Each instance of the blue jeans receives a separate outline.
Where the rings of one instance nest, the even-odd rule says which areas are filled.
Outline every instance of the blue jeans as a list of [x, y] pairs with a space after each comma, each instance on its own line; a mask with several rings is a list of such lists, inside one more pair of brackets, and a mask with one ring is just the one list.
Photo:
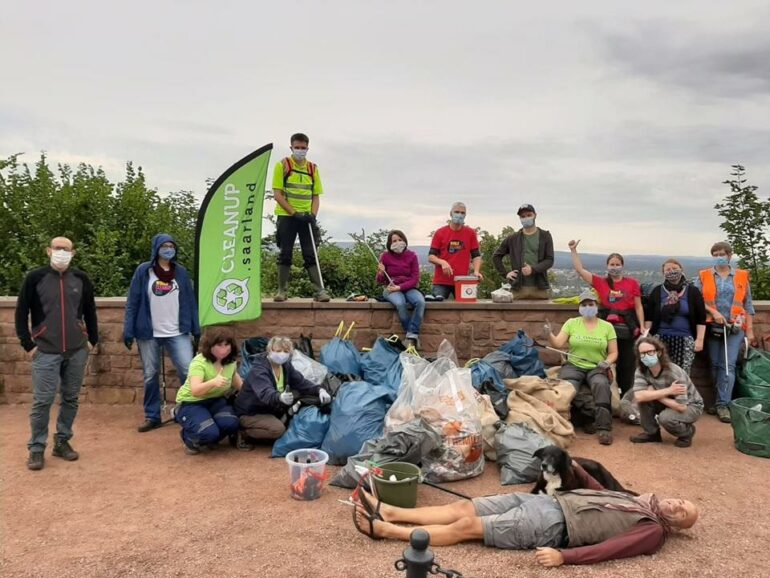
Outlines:
[[[727, 407], [731, 401], [736, 377], [736, 364], [740, 348], [744, 338], [744, 331], [727, 336], [727, 358], [725, 362], [725, 346], [723, 337], [708, 337], [707, 343], [712, 369], [712, 376], [716, 391], [716, 407]], [[725, 374], [727, 367], [729, 371], [729, 376]]]
[[240, 420], [235, 415], [233, 409], [222, 396], [197, 402], [181, 403], [176, 411], [175, 419], [182, 427], [181, 435], [185, 444], [191, 447], [196, 447], [203, 445], [215, 444], [226, 437], [237, 432]]
[[179, 380], [182, 385], [186, 381], [188, 369], [193, 357], [193, 348], [189, 333], [177, 336], [164, 338], [155, 338], [148, 340], [136, 340], [143, 367], [144, 381], [144, 410], [146, 420], [161, 422], [160, 373], [161, 360], [160, 355], [160, 347], [163, 346], [164, 350], [169, 354], [176, 369]]
[[72, 428], [78, 409], [78, 399], [88, 358], [88, 348], [84, 347], [67, 355], [44, 353], [39, 351], [35, 353], [32, 364], [33, 402], [30, 414], [31, 437], [27, 447], [31, 451], [44, 451], [47, 441], [50, 409], [54, 402], [58, 387], [60, 391], [60, 408], [57, 420], [56, 441], [67, 441], [73, 436]]
[[[398, 291], [390, 293], [386, 290], [383, 295], [386, 300], [393, 304], [396, 309], [403, 329], [406, 333], [407, 338], [415, 337], [419, 335], [425, 309], [425, 300], [421, 292], [416, 289], [411, 289], [405, 292]], [[407, 303], [412, 305], [413, 309], [411, 316], [409, 315]]]
[[431, 293], [436, 296], [442, 296], [445, 300], [449, 298], [450, 295], [454, 296], [454, 285], [441, 285], [433, 284], [432, 287]]

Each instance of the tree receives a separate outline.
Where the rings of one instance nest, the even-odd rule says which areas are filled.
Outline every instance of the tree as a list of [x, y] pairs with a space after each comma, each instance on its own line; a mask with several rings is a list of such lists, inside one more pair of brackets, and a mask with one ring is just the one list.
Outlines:
[[740, 259], [740, 265], [750, 271], [752, 282], [752, 292], [755, 298], [764, 299], [770, 297], [770, 272], [768, 268], [768, 253], [770, 246], [767, 231], [767, 227], [770, 220], [770, 201], [759, 198], [756, 192], [759, 187], [747, 184], [745, 167], [736, 163], [732, 167], [731, 178], [722, 183], [730, 186], [731, 193], [714, 206], [723, 220], [719, 227], [725, 231], [735, 253]]

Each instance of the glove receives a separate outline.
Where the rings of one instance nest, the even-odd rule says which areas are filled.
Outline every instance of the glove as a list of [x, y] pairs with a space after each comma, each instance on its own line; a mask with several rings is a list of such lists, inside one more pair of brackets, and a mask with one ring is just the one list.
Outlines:
[[610, 369], [611, 365], [606, 361], [601, 361], [597, 366], [598, 369], [605, 371], [609, 369]]
[[294, 218], [303, 223], [312, 224], [315, 220], [315, 216], [311, 213], [303, 212], [299, 212], [294, 214]]
[[282, 404], [286, 405], [287, 406], [291, 406], [294, 402], [294, 394], [290, 392], [286, 391], [282, 393], [281, 393], [279, 397]]
[[125, 338], [124, 340], [124, 344], [126, 348], [130, 351], [132, 348], [134, 341], [134, 339], [132, 338]]
[[325, 405], [331, 402], [331, 395], [323, 388], [322, 387], [319, 391], [319, 398], [321, 405]]

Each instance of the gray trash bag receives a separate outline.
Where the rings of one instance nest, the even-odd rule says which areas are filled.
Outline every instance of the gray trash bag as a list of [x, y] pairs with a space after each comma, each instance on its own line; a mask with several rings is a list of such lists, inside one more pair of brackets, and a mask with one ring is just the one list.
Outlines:
[[512, 485], [535, 482], [540, 475], [540, 460], [533, 457], [534, 452], [543, 447], [554, 444], [530, 428], [527, 424], [514, 423], [508, 425], [502, 424], [495, 435], [495, 447], [497, 454], [497, 461], [501, 470], [501, 485]]
[[392, 462], [404, 462], [420, 465], [426, 456], [438, 450], [442, 444], [442, 438], [440, 432], [421, 419], [415, 419], [386, 432], [381, 438], [367, 441], [363, 446], [360, 453], [349, 458], [346, 464], [331, 481], [330, 485], [353, 489], [357, 485], [360, 476], [356, 471], [356, 466], [367, 466], [370, 461], [380, 465]]
[[493, 366], [498, 372], [503, 379], [516, 379], [518, 376], [511, 364], [511, 356], [503, 351], [496, 350], [486, 355], [482, 360]]
[[624, 394], [620, 402], [620, 419], [625, 423], [641, 426], [640, 419], [640, 410], [637, 402], [635, 401], [633, 389], [631, 389]]

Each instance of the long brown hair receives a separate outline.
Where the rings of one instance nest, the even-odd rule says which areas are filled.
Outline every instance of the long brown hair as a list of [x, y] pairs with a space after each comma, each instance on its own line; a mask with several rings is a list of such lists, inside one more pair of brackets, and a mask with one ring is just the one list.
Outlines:
[[641, 357], [639, 353], [639, 345], [646, 343], [652, 345], [655, 347], [658, 357], [659, 364], [661, 365], [663, 371], [668, 371], [671, 363], [667, 351], [665, 343], [657, 337], [653, 336], [648, 336], [637, 339], [635, 346], [635, 355], [637, 362], [637, 366], [642, 373], [650, 371], [641, 361]]
[[231, 352], [227, 357], [221, 360], [222, 366], [227, 365], [236, 361], [239, 350], [233, 333], [231, 329], [224, 327], [210, 327], [205, 330], [199, 345], [200, 353], [211, 363], [218, 361], [211, 351], [212, 347], [218, 344], [229, 344], [231, 347]]

